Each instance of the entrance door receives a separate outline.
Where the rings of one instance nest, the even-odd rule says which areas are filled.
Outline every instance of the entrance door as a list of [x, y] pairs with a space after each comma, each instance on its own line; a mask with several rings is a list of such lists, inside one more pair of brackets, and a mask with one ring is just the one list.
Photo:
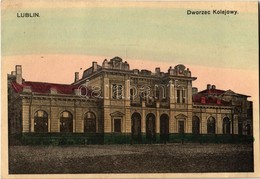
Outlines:
[[163, 114], [162, 116], [161, 114], [160, 121], [160, 140], [163, 142], [165, 142], [169, 140], [169, 118], [167, 114]]
[[180, 134], [184, 134], [185, 130], [184, 125], [184, 121], [178, 121], [178, 131]]

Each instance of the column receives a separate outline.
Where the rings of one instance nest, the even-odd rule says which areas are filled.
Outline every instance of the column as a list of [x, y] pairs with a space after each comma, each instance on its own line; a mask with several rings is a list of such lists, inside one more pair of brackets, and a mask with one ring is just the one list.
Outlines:
[[202, 112], [201, 115], [201, 133], [203, 134], [207, 134], [207, 114], [204, 112]]
[[50, 126], [51, 124], [51, 129], [50, 127], [51, 132], [60, 132], [60, 123], [59, 108], [57, 107], [51, 107], [51, 112], [50, 116], [51, 120]]
[[75, 130], [74, 132], [80, 133], [78, 132], [83, 133], [84, 131], [84, 115], [82, 113], [82, 108], [75, 108], [75, 121], [74, 119], [75, 123]]
[[146, 133], [146, 120], [145, 111], [142, 107], [142, 113], [141, 126], [141, 131], [142, 133]]
[[217, 114], [216, 117], [216, 134], [223, 134], [223, 130], [222, 125], [223, 127], [223, 122], [221, 114]]
[[174, 112], [172, 111], [170, 111], [169, 118], [169, 133], [175, 133], [175, 129], [174, 131], [175, 125], [175, 121]]
[[156, 111], [156, 133], [158, 133], [159, 135], [160, 131], [160, 114], [158, 108]]
[[27, 106], [23, 105], [22, 108], [22, 128], [23, 132], [30, 132], [29, 129], [30, 126], [28, 125], [30, 125], [29, 120], [29, 106], [25, 105]]

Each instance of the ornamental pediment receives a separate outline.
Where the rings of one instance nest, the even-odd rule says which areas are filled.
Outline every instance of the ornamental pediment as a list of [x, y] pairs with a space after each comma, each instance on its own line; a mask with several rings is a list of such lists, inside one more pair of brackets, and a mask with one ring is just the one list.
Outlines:
[[183, 114], [179, 114], [174, 117], [177, 119], [183, 118], [181, 119], [186, 118], [187, 118], [187, 116]]
[[125, 114], [119, 111], [117, 111], [110, 114], [112, 117], [120, 116], [124, 116]]

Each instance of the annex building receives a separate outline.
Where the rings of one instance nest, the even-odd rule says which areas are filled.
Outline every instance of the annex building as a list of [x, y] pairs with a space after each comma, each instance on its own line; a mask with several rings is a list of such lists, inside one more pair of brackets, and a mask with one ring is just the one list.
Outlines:
[[23, 136], [29, 142], [46, 140], [61, 143], [81, 143], [85, 144], [94, 143], [149, 143], [197, 140], [228, 139], [238, 139], [244, 136], [252, 136], [253, 132], [252, 102], [246, 99], [251, 96], [236, 93], [231, 90], [220, 90], [214, 85], [207, 84], [205, 90], [199, 92], [191, 83], [198, 78], [192, 76], [191, 71], [182, 64], [169, 68], [167, 72], [162, 72], [158, 66], [154, 72], [144, 69], [130, 69], [130, 65], [119, 57], [109, 60], [105, 59], [101, 65], [93, 62], [91, 67], [85, 70], [80, 79], [78, 71], [75, 75], [75, 81], [70, 84], [60, 84], [26, 81], [22, 76], [22, 65], [17, 65], [14, 71], [8, 74], [8, 120], [10, 136], [18, 134]]

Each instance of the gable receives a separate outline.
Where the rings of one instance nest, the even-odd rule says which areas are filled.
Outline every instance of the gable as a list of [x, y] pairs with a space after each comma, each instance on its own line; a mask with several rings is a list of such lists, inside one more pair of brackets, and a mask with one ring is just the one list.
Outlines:
[[187, 116], [183, 114], [179, 114], [175, 116], [176, 119], [185, 118], [187, 118]]
[[124, 116], [125, 114], [119, 111], [116, 111], [110, 114], [112, 117], [119, 116]]

